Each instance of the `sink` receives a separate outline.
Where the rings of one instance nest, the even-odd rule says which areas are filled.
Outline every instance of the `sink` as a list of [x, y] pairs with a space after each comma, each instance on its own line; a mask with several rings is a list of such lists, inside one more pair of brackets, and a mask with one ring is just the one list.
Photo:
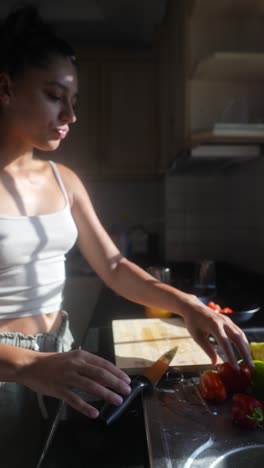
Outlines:
[[[201, 396], [198, 388], [199, 372], [194, 368], [192, 373], [189, 368], [189, 371], [171, 373], [161, 381], [154, 391], [144, 395], [143, 402], [144, 414], [150, 464], [151, 468], [247, 468], [251, 466], [255, 468], [264, 468], [264, 431], [257, 429], [248, 429], [232, 423], [231, 410], [232, 402], [230, 398], [223, 402], [217, 403], [206, 402]], [[263, 328], [261, 340], [264, 341]]]
[[210, 465], [210, 468], [247, 468], [252, 465], [255, 468], [262, 468], [264, 460], [264, 445], [251, 445], [253, 446], [241, 447], [237, 448], [233, 450], [227, 452], [216, 460]]

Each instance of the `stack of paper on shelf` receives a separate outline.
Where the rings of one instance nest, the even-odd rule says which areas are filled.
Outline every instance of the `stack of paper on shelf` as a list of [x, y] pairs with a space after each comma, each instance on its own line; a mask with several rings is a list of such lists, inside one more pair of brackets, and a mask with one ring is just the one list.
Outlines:
[[254, 158], [260, 156], [262, 153], [260, 145], [256, 144], [231, 144], [211, 143], [206, 144], [201, 144], [190, 149], [190, 157], [209, 158]]

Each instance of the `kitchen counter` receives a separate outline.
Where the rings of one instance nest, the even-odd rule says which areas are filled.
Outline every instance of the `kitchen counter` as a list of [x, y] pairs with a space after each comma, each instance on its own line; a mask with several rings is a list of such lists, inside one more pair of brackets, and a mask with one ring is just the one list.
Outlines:
[[[234, 424], [231, 415], [232, 401], [231, 397], [223, 402], [207, 402], [201, 396], [198, 388], [199, 372], [185, 372], [181, 374], [172, 372], [167, 378], [163, 379], [151, 395], [146, 394], [144, 398], [144, 410], [149, 451], [151, 461], [151, 467], [156, 468], [247, 468], [251, 465], [255, 468], [262, 468], [264, 452], [264, 432], [259, 429], [246, 429]], [[264, 337], [264, 330], [262, 330], [262, 340]]]
[[[60, 423], [43, 464], [43, 468], [64, 468], [76, 466], [80, 468], [120, 468], [149, 468], [146, 442], [144, 418], [140, 397], [124, 417], [118, 423], [109, 428], [103, 428], [69, 408], [65, 417]], [[9, 384], [12, 389], [11, 396], [2, 399], [0, 409], [0, 420], [4, 429], [0, 437], [1, 459], [2, 465], [6, 468], [35, 468], [57, 408], [57, 400], [46, 398], [49, 409], [49, 418], [46, 422], [41, 417], [36, 398], [33, 392], [15, 384]], [[111, 360], [114, 360], [111, 324], [113, 319], [134, 318], [144, 318], [144, 310], [142, 306], [129, 302], [103, 286], [99, 295], [93, 315], [83, 342], [84, 349], [97, 353]], [[263, 279], [256, 275], [247, 273], [226, 265], [218, 265], [217, 272], [218, 296], [230, 300], [239, 296], [249, 300], [253, 299], [264, 303], [262, 287]], [[193, 265], [185, 264], [171, 264], [173, 282], [175, 286], [191, 293]], [[264, 325], [263, 314], [263, 309], [245, 325], [258, 327]], [[95, 401], [95, 405], [101, 406], [102, 402]]]
[[[68, 407], [62, 421], [60, 422], [50, 447], [41, 468], [71, 468], [75, 467], [84, 468], [149, 468], [143, 413], [141, 398], [138, 397], [123, 417], [112, 426], [108, 427], [98, 421], [92, 421], [74, 410]], [[82, 348], [114, 361], [112, 330], [111, 326], [88, 329]], [[104, 403], [91, 397], [88, 400], [98, 408]]]
[[[65, 418], [60, 423], [44, 462], [41, 468], [71, 468], [76, 465], [80, 468], [183, 468], [192, 467], [203, 468], [220, 456], [226, 451], [234, 448], [253, 448], [257, 444], [264, 444], [264, 436], [261, 430], [256, 434], [252, 431], [244, 431], [232, 424], [231, 417], [230, 400], [223, 404], [215, 405], [202, 401], [195, 389], [199, 377], [197, 373], [176, 374], [172, 372], [165, 377], [154, 391], [144, 396], [143, 405], [140, 397], [136, 399], [129, 409], [116, 423], [109, 427], [89, 420], [69, 407]], [[112, 335], [111, 327], [89, 328], [83, 348], [97, 353], [104, 357], [113, 358]], [[103, 402], [94, 400], [93, 404], [100, 408]], [[232, 464], [224, 467], [233, 468]], [[254, 466], [260, 468], [263, 464]], [[195, 464], [190, 463], [195, 459]]]
[[[88, 419], [69, 407], [67, 407], [53, 437], [52, 442], [40, 468], [71, 468], [75, 467], [82, 468], [86, 467], [93, 468], [148, 468], [146, 442], [141, 401], [139, 397], [133, 404], [125, 416], [116, 424], [112, 427], [108, 428]], [[25, 387], [10, 382], [1, 391], [0, 412], [0, 421], [1, 425], [0, 440], [1, 465], [5, 468], [36, 468], [58, 410], [58, 400], [45, 396], [45, 402], [49, 416], [47, 420], [43, 420], [35, 393]], [[109, 359], [113, 361], [112, 330], [110, 326], [100, 328], [89, 328], [83, 343], [83, 348]], [[104, 402], [95, 399], [92, 404], [100, 408]], [[135, 452], [135, 441], [137, 448]]]

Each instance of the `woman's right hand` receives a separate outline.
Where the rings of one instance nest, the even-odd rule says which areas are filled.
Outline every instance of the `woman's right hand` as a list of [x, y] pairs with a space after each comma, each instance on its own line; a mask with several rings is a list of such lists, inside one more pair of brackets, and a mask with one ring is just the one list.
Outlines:
[[91, 418], [96, 418], [99, 414], [98, 410], [88, 403], [83, 400], [74, 390], [79, 390], [95, 396], [109, 403], [117, 406], [122, 403], [122, 398], [120, 394], [125, 396], [129, 394], [131, 390], [129, 385], [130, 381], [129, 377], [112, 363], [98, 356], [83, 350], [74, 350], [69, 352], [59, 353], [49, 353], [29, 352], [27, 363], [21, 366], [16, 381], [28, 387], [37, 392], [63, 400], [73, 408]]

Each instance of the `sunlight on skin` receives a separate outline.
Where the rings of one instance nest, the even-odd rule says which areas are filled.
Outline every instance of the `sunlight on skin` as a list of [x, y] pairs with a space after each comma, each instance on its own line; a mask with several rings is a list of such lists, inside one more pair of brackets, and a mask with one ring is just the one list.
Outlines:
[[65, 77], [65, 81], [68, 82], [72, 83], [74, 80], [74, 76], [72, 75], [68, 75]]

